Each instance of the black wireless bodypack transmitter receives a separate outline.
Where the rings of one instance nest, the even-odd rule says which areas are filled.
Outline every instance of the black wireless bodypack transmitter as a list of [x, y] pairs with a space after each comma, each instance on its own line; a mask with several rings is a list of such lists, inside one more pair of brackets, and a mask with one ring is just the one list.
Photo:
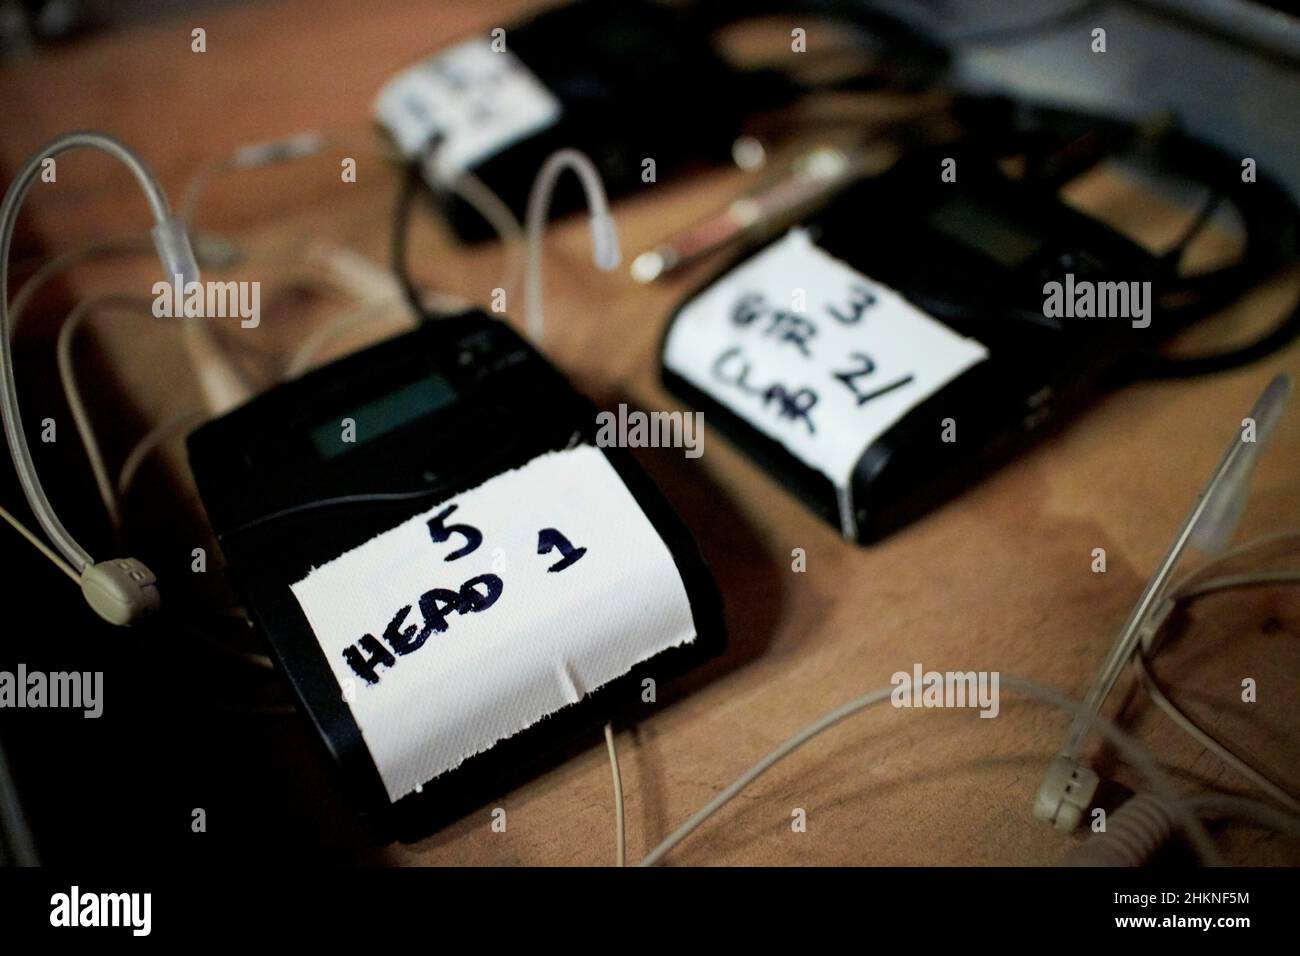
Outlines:
[[547, 361], [504, 323], [475, 311], [432, 322], [271, 390], [192, 434], [188, 442], [191, 466], [236, 588], [341, 772], [346, 791], [382, 837], [422, 832], [468, 810], [550, 764], [576, 736], [643, 697], [646, 679], [664, 680], [719, 652], [724, 640], [720, 597], [688, 531], [656, 487], [624, 450], [595, 447], [596, 411]]
[[[474, 173], [522, 219], [532, 178], [548, 156], [565, 146], [591, 157], [611, 198], [665, 178], [688, 164], [726, 162], [742, 121], [735, 73], [714, 50], [707, 35], [692, 27], [680, 12], [654, 2], [589, 0], [549, 9], [523, 22], [483, 32], [437, 52], [395, 75], [378, 93], [373, 113], [408, 161], [422, 163], [423, 176], [444, 205], [452, 226], [467, 240], [489, 236], [488, 224], [449, 188], [461, 172]], [[582, 194], [573, 183], [560, 183], [552, 210], [559, 215], [579, 207]]]
[[958, 159], [956, 182], [941, 181], [941, 158], [926, 154], [845, 189], [816, 217], [735, 262], [685, 301], [672, 316], [663, 348], [663, 381], [850, 540], [869, 543], [919, 516], [1023, 447], [1032, 435], [1096, 395], [1126, 355], [1150, 347], [1170, 332], [1153, 302], [1160, 263], [1146, 249], [1054, 198], [1006, 177], [991, 160], [976, 156]]

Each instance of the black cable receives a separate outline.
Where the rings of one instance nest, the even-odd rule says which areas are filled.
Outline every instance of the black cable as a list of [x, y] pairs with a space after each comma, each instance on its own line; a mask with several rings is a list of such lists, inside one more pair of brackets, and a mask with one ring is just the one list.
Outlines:
[[1265, 334], [1244, 345], [1208, 354], [1181, 357], [1155, 353], [1144, 353], [1136, 364], [1134, 374], [1142, 378], [1163, 378], [1190, 377], [1217, 373], [1235, 369], [1267, 357], [1294, 342], [1300, 335], [1300, 298], [1283, 319]]
[[0, 746], [0, 866], [39, 866], [39, 861], [30, 826], [19, 798], [2, 746]]
[[697, 0], [686, 5], [682, 14], [694, 29], [713, 35], [736, 24], [772, 16], [791, 16], [825, 20], [848, 30], [868, 47], [863, 59], [870, 61], [869, 67], [849, 77], [831, 80], [825, 83], [805, 81], [788, 72], [769, 67], [738, 71], [737, 93], [745, 98], [747, 112], [778, 108], [811, 93], [842, 91], [853, 92], [883, 90], [914, 92], [932, 88], [942, 80], [950, 63], [949, 51], [942, 44], [919, 31], [894, 13], [854, 0]]
[[[1237, 302], [1261, 284], [1295, 262], [1300, 254], [1300, 209], [1286, 188], [1257, 168], [1255, 182], [1244, 182], [1239, 159], [1177, 131], [1166, 136], [1159, 148], [1162, 158], [1172, 158], [1175, 173], [1181, 163], [1211, 189], [1209, 197], [1177, 243], [1161, 257], [1171, 274], [1161, 293], [1165, 314], [1184, 326], [1206, 319]], [[1141, 378], [1191, 377], [1232, 370], [1265, 358], [1300, 338], [1300, 300], [1296, 301], [1272, 328], [1248, 343], [1207, 354], [1179, 357], [1156, 352], [1144, 353], [1133, 363], [1131, 372]], [[1245, 226], [1245, 247], [1237, 262], [1203, 273], [1184, 275], [1178, 273], [1187, 247], [1225, 201], [1235, 207]]]
[[[1240, 158], [1166, 124], [1141, 126], [1065, 108], [1042, 106], [1001, 97], [961, 97], [956, 104], [957, 117], [984, 149], [996, 156], [1026, 155], [1028, 184], [1054, 194], [1070, 180], [1106, 159], [1130, 157], [1147, 161], [1158, 170], [1201, 183], [1210, 191], [1207, 199], [1175, 245], [1158, 257], [1164, 269], [1155, 286], [1161, 314], [1168, 325], [1180, 330], [1208, 318], [1236, 302], [1300, 258], [1300, 210], [1288, 189], [1257, 167], [1253, 181], [1244, 181]], [[1180, 357], [1145, 350], [1126, 362], [1126, 374], [1137, 379], [1204, 375], [1234, 369], [1268, 356], [1300, 337], [1300, 306], [1299, 302], [1275, 326], [1251, 342], [1210, 354]], [[1184, 252], [1224, 202], [1234, 206], [1245, 227], [1245, 245], [1238, 260], [1208, 271], [1189, 275], [1180, 274]]]
[[1161, 255], [1168, 267], [1175, 270], [1179, 269], [1185, 256], [1187, 249], [1216, 213], [1224, 198], [1221, 191], [1211, 190], [1195, 217], [1175, 243]]
[[352, 494], [318, 499], [297, 504], [266, 515], [263, 515], [223, 532], [222, 539], [227, 538], [284, 518], [321, 509], [346, 505], [401, 502], [429, 497], [439, 492], [440, 488], [428, 488], [403, 492], [385, 492]]
[[409, 305], [422, 322], [438, 317], [424, 306], [420, 292], [411, 278], [408, 260], [408, 237], [415, 199], [422, 186], [421, 167], [420, 163], [410, 163], [402, 180], [394, 209], [390, 246], [392, 271], [400, 286]]

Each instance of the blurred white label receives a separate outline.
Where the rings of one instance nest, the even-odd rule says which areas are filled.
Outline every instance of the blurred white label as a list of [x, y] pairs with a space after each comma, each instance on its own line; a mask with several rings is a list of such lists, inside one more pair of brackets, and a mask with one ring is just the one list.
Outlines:
[[443, 137], [430, 170], [440, 184], [451, 183], [459, 173], [521, 140], [558, 122], [562, 110], [559, 101], [510, 51], [494, 52], [486, 38], [471, 38], [402, 71], [381, 89], [374, 106], [376, 118], [389, 130], [403, 154], [412, 159], [421, 159], [432, 137]]
[[697, 638], [688, 597], [672, 554], [601, 450], [584, 445], [542, 456], [437, 505], [314, 570], [291, 588], [326, 655], [392, 801], [628, 672], [637, 663]]
[[895, 291], [860, 274], [814, 244], [805, 229], [796, 229], [726, 274], [682, 308], [670, 331], [665, 352], [665, 365], [828, 477], [838, 490], [848, 487], [853, 467], [867, 448], [911, 409], [989, 354], [982, 343], [959, 335], [912, 305]]

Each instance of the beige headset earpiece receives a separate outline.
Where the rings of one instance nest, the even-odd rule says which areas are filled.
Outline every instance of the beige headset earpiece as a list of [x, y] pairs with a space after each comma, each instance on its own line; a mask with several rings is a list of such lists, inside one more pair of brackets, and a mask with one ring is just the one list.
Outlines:
[[53, 547], [67, 560], [89, 605], [102, 619], [117, 625], [130, 625], [158, 609], [160, 601], [155, 574], [141, 561], [127, 556], [96, 562], [60, 522], [40, 483], [22, 425], [14, 381], [8, 294], [9, 253], [21, 203], [50, 158], [74, 149], [93, 148], [117, 158], [132, 172], [147, 197], [155, 222], [151, 233], [168, 281], [198, 281], [199, 272], [184, 224], [174, 216], [156, 177], [140, 157], [118, 140], [101, 132], [71, 132], [55, 138], [30, 158], [11, 184], [0, 207], [0, 417], [23, 491], [37, 519]]

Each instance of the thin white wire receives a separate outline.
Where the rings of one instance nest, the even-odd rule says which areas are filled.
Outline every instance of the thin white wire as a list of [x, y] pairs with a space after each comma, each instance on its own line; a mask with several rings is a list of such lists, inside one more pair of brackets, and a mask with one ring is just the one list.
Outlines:
[[[119, 476], [115, 501], [118, 505], [118, 514], [120, 519], [120, 502], [125, 500], [136, 472], [151, 451], [175, 431], [205, 416], [192, 412], [178, 414], [152, 429], [132, 448], [125, 461]], [[6, 509], [0, 506], [0, 515], [47, 558], [80, 587], [80, 578], [70, 565], [29, 530]], [[212, 646], [260, 669], [273, 670], [274, 664], [267, 655], [234, 648], [200, 630], [199, 635]], [[103, 469], [102, 459], [89, 418], [84, 417], [84, 433], [80, 421], [78, 427], [89, 457]], [[71, 315], [64, 326], [65, 330], [72, 321]], [[83, 408], [73, 414], [85, 414]], [[79, 396], [77, 402], [80, 409]]]
[[451, 184], [451, 191], [465, 202], [489, 223], [502, 243], [504, 258], [499, 286], [509, 295], [519, 281], [519, 276], [524, 266], [525, 240], [523, 227], [513, 212], [496, 193], [478, 177], [469, 171], [462, 171]]
[[178, 208], [178, 217], [188, 225], [194, 225], [203, 195], [217, 177], [230, 173], [267, 168], [314, 157], [330, 151], [350, 151], [354, 146], [364, 151], [377, 153], [387, 159], [402, 160], [400, 154], [369, 138], [362, 142], [348, 135], [328, 134], [312, 130], [306, 130], [276, 139], [244, 143], [223, 156], [203, 163], [188, 180], [183, 188]]
[[[1143, 643], [1151, 646], [1147, 653], [1150, 657], [1158, 643], [1155, 639], [1178, 602], [1174, 599], [1187, 600], [1209, 592], [1198, 587], [1198, 582], [1205, 580], [1228, 564], [1242, 558], [1264, 556], [1265, 560], [1282, 555], [1288, 555], [1300, 552], [1300, 530], [1287, 530], [1252, 539], [1225, 551], [1187, 573], [1169, 589], [1168, 594], [1152, 613], [1143, 628], [1151, 637]], [[1262, 572], [1252, 572], [1250, 576], [1258, 577]], [[1221, 576], [1217, 579], [1221, 581], [1225, 578]]]
[[178, 433], [186, 428], [206, 420], [207, 416], [199, 411], [189, 411], [179, 413], [154, 426], [130, 450], [124, 460], [118, 475], [116, 486], [117, 497], [124, 507], [131, 487], [140, 468], [155, 449]]
[[1187, 797], [1185, 801], [1191, 810], [1202, 816], [1227, 816], [1251, 821], [1294, 838], [1300, 838], [1300, 815], [1286, 812], [1262, 801], [1225, 794], [1214, 793]]
[[[224, 157], [204, 165], [186, 185], [180, 206], [182, 219], [188, 223], [195, 218], [203, 193], [216, 176], [223, 173], [267, 167], [302, 159], [355, 145], [389, 159], [402, 160], [400, 155], [378, 143], [354, 144], [345, 139], [308, 131], [278, 140], [245, 144]], [[477, 176], [465, 170], [449, 184], [450, 191], [478, 213], [491, 227], [502, 244], [504, 259], [499, 285], [508, 296], [518, 282], [525, 255], [523, 227], [505, 202]], [[335, 337], [388, 305], [387, 301], [378, 301], [359, 313], [350, 313], [329, 321], [313, 333], [286, 365], [285, 376], [291, 378], [302, 373], [322, 347]]]
[[[354, 147], [400, 163], [405, 158], [396, 150], [376, 141], [358, 142], [349, 137], [310, 131], [304, 131], [277, 140], [247, 143], [218, 159], [204, 164], [185, 185], [179, 207], [181, 220], [191, 225], [196, 217], [203, 194], [216, 177], [227, 173], [264, 168], [309, 158], [331, 151], [346, 151]], [[524, 229], [508, 205], [476, 175], [466, 169], [446, 187], [488, 223], [502, 243], [504, 256], [500, 285], [509, 295], [518, 282], [524, 261]]]
[[1201, 596], [1220, 591], [1256, 586], [1270, 586], [1300, 582], [1300, 569], [1265, 571], [1227, 575], [1195, 584], [1177, 598], [1179, 603]]
[[1174, 607], [1200, 596], [1225, 590], [1245, 587], [1300, 583], [1300, 570], [1283, 570], [1233, 574], [1206, 579], [1207, 573], [1243, 555], [1276, 548], [1283, 544], [1300, 545], [1300, 532], [1282, 532], [1240, 545], [1187, 575], [1171, 592], [1166, 602], [1155, 615], [1152, 624], [1151, 652], [1134, 654], [1134, 666], [1139, 682], [1159, 709], [1178, 727], [1229, 766], [1275, 800], [1294, 811], [1300, 812], [1300, 801], [1269, 777], [1252, 767], [1225, 744], [1205, 730], [1167, 696], [1147, 665], [1148, 658], [1153, 657], [1159, 645], [1157, 639]]
[[[202, 198], [214, 180], [224, 174], [278, 166], [320, 155], [331, 150], [348, 149], [354, 146], [389, 157], [393, 156], [392, 152], [373, 142], [357, 143], [346, 137], [307, 130], [273, 140], [245, 143], [225, 155], [202, 164], [185, 184], [179, 206], [179, 219], [190, 226], [196, 220]], [[197, 366], [223, 369], [220, 378], [214, 375], [206, 386], [209, 407], [212, 412], [223, 412], [251, 394], [251, 388], [229, 357], [223, 344], [203, 322], [188, 316], [184, 323], [185, 344]]]
[[1239, 774], [1252, 782], [1260, 789], [1292, 811], [1300, 812], [1300, 802], [1289, 794], [1278, 784], [1252, 767], [1227, 747], [1203, 729], [1172, 702], [1164, 693], [1150, 671], [1144, 658], [1137, 656], [1134, 661], [1140, 683], [1156, 705], [1177, 726]]
[[[279, 164], [354, 145], [342, 138], [326, 137], [316, 132], [305, 132], [274, 141], [244, 144], [220, 159], [203, 164], [184, 186], [177, 216], [192, 226], [203, 196], [217, 175]], [[525, 255], [523, 227], [501, 198], [475, 175], [466, 170], [448, 187], [489, 223], [502, 243], [505, 258], [499, 285], [509, 294], [518, 283]], [[16, 330], [37, 293], [57, 275], [89, 258], [154, 251], [148, 236], [125, 236], [94, 242], [57, 254], [40, 265], [17, 291], [10, 304], [11, 335]], [[288, 363], [286, 373], [290, 378], [304, 371], [320, 348], [335, 336], [363, 318], [351, 313], [319, 328]], [[200, 356], [209, 356], [219, 344], [212, 341], [192, 341], [195, 330], [187, 328], [188, 346]], [[361, 146], [389, 159], [402, 159], [399, 155], [375, 143]], [[259, 153], [263, 159], [252, 158]]]
[[[1253, 461], [1258, 454], [1258, 448], [1233, 438], [1190, 512], [1186, 516], [1158, 568], [1148, 581], [1106, 656], [1086, 697], [1089, 711], [1099, 712], [1117, 680], [1140, 646], [1143, 629], [1160, 608], [1174, 570], [1189, 547], [1212, 526], [1218, 528], [1223, 522], [1223, 503], [1228, 495], [1244, 496], [1248, 489], [1249, 467], [1240, 463]], [[1252, 408], [1251, 414], [1264, 417], [1260, 409], [1269, 409], [1277, 400], [1284, 401], [1290, 387], [1289, 378], [1283, 375], [1273, 379]], [[1062, 755], [1077, 758], [1085, 733], [1085, 721], [1082, 716], [1070, 725]]]
[[[172, 428], [192, 419], [187, 415], [166, 421], [141, 439], [123, 467], [116, 494], [103, 461], [103, 457], [76, 381], [71, 356], [71, 345], [77, 329], [95, 307], [127, 307], [125, 299], [109, 296], [78, 305], [66, 318], [59, 335], [59, 366], [63, 387], [103, 503], [115, 529], [122, 532], [121, 498], [133, 479], [137, 468], [155, 446], [154, 437], [165, 440]], [[194, 218], [204, 192], [217, 174], [287, 162], [343, 146], [345, 142], [310, 133], [297, 135], [273, 142], [245, 144], [221, 159], [205, 165], [186, 183], [180, 205], [180, 218], [189, 224]], [[473, 174], [466, 172], [452, 186], [452, 190], [490, 223], [507, 249], [502, 282], [507, 291], [517, 282], [523, 256], [523, 233], [521, 225], [502, 200]], [[90, 257], [152, 250], [148, 237], [124, 237], [90, 244], [62, 253], [42, 264], [15, 294], [10, 311], [11, 330], [16, 327], [33, 298], [45, 284], [64, 270]], [[344, 329], [370, 316], [370, 309], [363, 313], [344, 316], [318, 330], [290, 361], [287, 375], [299, 375], [322, 346]], [[267, 158], [261, 161], [249, 161], [255, 149]], [[380, 154], [391, 158], [391, 152], [372, 146]], [[211, 343], [198, 343], [205, 350]], [[293, 148], [276, 148], [291, 143]]]
[[128, 147], [109, 136], [92, 132], [73, 132], [57, 137], [32, 155], [13, 180], [0, 206], [0, 380], [0, 415], [3, 419], [7, 442], [25, 495], [38, 521], [53, 547], [79, 572], [93, 564], [93, 558], [60, 521], [41, 484], [26, 440], [15, 387], [8, 294], [9, 258], [18, 215], [25, 197], [41, 172], [45, 160], [78, 148], [92, 148], [110, 155], [126, 165], [144, 192], [155, 222], [162, 224], [170, 217], [170, 208], [161, 187], [146, 163]]
[[[88, 458], [101, 499], [114, 529], [121, 535], [123, 522], [121, 500], [146, 456], [176, 428], [196, 417], [188, 414], [167, 420], [143, 437], [126, 459], [116, 489], [110, 478], [95, 432], [77, 384], [71, 349], [78, 329], [96, 308], [147, 308], [148, 302], [110, 295], [79, 303], [68, 315], [60, 329], [57, 349], [59, 373], [75, 425]], [[459, 195], [491, 223], [508, 250], [503, 282], [508, 289], [515, 283], [521, 257], [522, 230], [517, 220], [497, 195], [472, 174], [463, 174], [453, 186]], [[116, 240], [73, 250], [44, 264], [24, 285], [15, 298], [13, 318], [17, 319], [40, 287], [61, 270], [91, 256], [134, 249], [131, 240]], [[318, 329], [291, 359], [285, 373], [290, 377], [300, 374], [328, 341], [348, 328], [370, 318], [378, 309], [368, 309], [342, 316]], [[193, 177], [186, 189], [181, 209], [192, 218], [202, 193], [212, 177], [210, 169]], [[244, 169], [231, 163], [238, 150], [213, 168]]]
[[154, 253], [154, 247], [148, 236], [140, 235], [91, 242], [58, 254], [46, 260], [25, 281], [12, 298], [9, 307], [11, 336], [16, 334], [31, 302], [42, 288], [61, 273], [85, 260], [120, 255]]
[[100, 309], [116, 309], [134, 314], [149, 308], [149, 300], [130, 296], [108, 295], [79, 302], [66, 317], [59, 331], [56, 349], [58, 372], [73, 421], [90, 464], [97, 488], [113, 528], [120, 535], [122, 531], [121, 506], [77, 382], [72, 349], [75, 337], [83, 322]]
[[[132, 485], [139, 470], [154, 450], [177, 434], [207, 419], [206, 415], [201, 412], [191, 410], [174, 415], [150, 429], [131, 449], [125, 458], [117, 479], [116, 490], [121, 507], [125, 510]], [[200, 636], [215, 648], [263, 670], [273, 670], [275, 666], [268, 655], [234, 648], [203, 631], [199, 631]], [[236, 607], [225, 611], [248, 624], [248, 616]]]
[[0, 517], [2, 517], [30, 543], [72, 580], [80, 586], [80, 577], [74, 569], [64, 559], [51, 549], [6, 509], [0, 506]]
[[527, 204], [526, 225], [528, 246], [525, 285], [525, 314], [528, 333], [534, 344], [541, 346], [544, 334], [544, 318], [542, 272], [543, 239], [554, 188], [559, 176], [566, 170], [572, 170], [579, 178], [585, 193], [590, 220], [594, 262], [601, 271], [609, 271], [617, 267], [620, 258], [617, 232], [608, 210], [607, 198], [599, 172], [588, 157], [575, 149], [561, 149], [554, 153], [544, 162], [533, 183]]
[[613, 733], [612, 724], [607, 722], [603, 728], [611, 767], [614, 791], [616, 815], [616, 858], [618, 867], [626, 867], [626, 844], [625, 807], [620, 768]]
[[[1185, 833], [1203, 863], [1214, 864], [1218, 862], [1217, 852], [1204, 828], [1176, 795], [1167, 777], [1142, 745], [1102, 715], [1089, 713], [1085, 704], [1068, 698], [1051, 689], [1012, 675], [1001, 674], [1001, 683], [1074, 716], [1085, 715], [1089, 729], [1095, 729], [1113, 744], [1142, 772], [1158, 796], [1168, 801]], [[641, 867], [654, 865], [751, 783], [774, 765], [824, 731], [860, 711], [890, 698], [896, 687], [891, 685], [870, 692], [819, 718], [772, 751], [739, 777], [657, 846], [641, 862]]]
[[[893, 686], [870, 693], [828, 714], [788, 740], [748, 770], [651, 852], [640, 865], [653, 865], [764, 772], [817, 735], [857, 712], [890, 697]], [[1230, 588], [1300, 581], [1300, 572], [1284, 571], [1223, 576], [1205, 581], [1199, 579], [1208, 571], [1221, 566], [1231, 560], [1286, 544], [1300, 543], [1300, 532], [1283, 532], [1247, 542], [1221, 554], [1214, 560], [1190, 573], [1170, 591], [1170, 598], [1161, 618], [1161, 624], [1173, 606], [1200, 595]], [[1147, 680], [1147, 688], [1155, 702], [1164, 709], [1179, 726], [1275, 798], [1294, 810], [1300, 811], [1300, 805], [1281, 788], [1251, 768], [1179, 711], [1160, 691], [1154, 680]], [[1105, 718], [1097, 716], [1104, 734], [1107, 727], [1117, 731]]]
[[392, 305], [391, 301], [382, 300], [370, 305], [335, 316], [321, 324], [306, 338], [301, 346], [290, 358], [285, 366], [283, 374], [285, 378], [296, 378], [309, 368], [319, 353], [332, 341], [352, 328], [366, 323], [386, 313]]

